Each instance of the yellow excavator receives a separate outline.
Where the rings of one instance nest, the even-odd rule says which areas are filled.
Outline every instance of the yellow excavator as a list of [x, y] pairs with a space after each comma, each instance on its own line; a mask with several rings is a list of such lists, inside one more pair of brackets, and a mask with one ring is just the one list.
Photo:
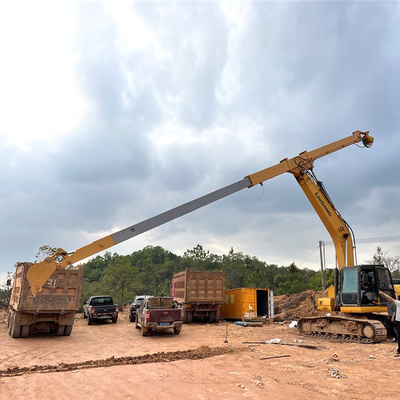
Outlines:
[[[392, 281], [390, 271], [382, 265], [367, 265], [355, 266], [355, 248], [351, 229], [334, 206], [322, 183], [317, 180], [313, 170], [315, 160], [351, 145], [360, 143], [367, 148], [372, 146], [374, 140], [368, 132], [356, 131], [349, 136], [309, 152], [305, 151], [293, 158], [283, 160], [275, 165], [248, 176], [237, 182], [187, 203], [98, 240], [71, 253], [59, 248], [55, 254], [41, 262], [33, 264], [27, 272], [27, 277], [34, 296], [41, 291], [43, 286], [54, 271], [62, 269], [117, 244], [232, 194], [245, 188], [250, 188], [272, 178], [287, 172], [293, 174], [331, 236], [336, 249], [337, 265], [334, 286], [330, 287], [326, 298], [318, 299], [317, 305], [320, 310], [329, 313], [324, 317], [302, 318], [298, 323], [299, 331], [305, 335], [317, 335], [331, 338], [369, 342], [377, 342], [386, 339], [385, 316], [378, 313], [384, 313], [387, 309], [385, 301], [379, 297], [378, 289], [397, 298]], [[333, 312], [340, 312], [345, 314], [330, 315]]]

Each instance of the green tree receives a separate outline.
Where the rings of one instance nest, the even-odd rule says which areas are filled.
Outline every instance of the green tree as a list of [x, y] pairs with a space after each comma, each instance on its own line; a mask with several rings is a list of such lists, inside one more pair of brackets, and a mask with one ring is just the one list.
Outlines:
[[133, 297], [133, 293], [135, 293], [136, 276], [138, 275], [138, 269], [132, 266], [130, 262], [129, 256], [118, 256], [109, 267], [105, 269], [101, 281], [104, 287], [108, 289], [108, 293], [111, 294], [116, 302], [123, 302]]
[[[48, 245], [44, 245], [39, 248], [39, 249], [35, 257], [39, 262], [45, 261], [44, 260], [48, 257], [52, 257], [57, 250], [57, 248], [56, 247], [52, 247]], [[59, 255], [58, 255], [54, 258], [56, 262], [61, 262], [63, 261], [63, 257]]]
[[233, 248], [231, 248], [227, 255], [223, 255], [222, 260], [222, 266], [225, 270], [226, 280], [226, 288], [229, 289], [244, 287], [245, 285], [245, 280], [247, 275], [247, 271], [245, 263], [245, 259], [242, 253], [235, 253]]
[[[321, 290], [322, 286], [321, 271], [317, 271], [314, 276], [310, 279], [309, 289], [316, 290]], [[326, 269], [325, 272], [325, 276], [326, 288], [333, 285], [334, 283], [334, 269]]]
[[389, 251], [383, 251], [381, 247], [378, 246], [376, 252], [373, 257], [373, 261], [368, 261], [368, 264], [379, 265], [383, 265], [388, 268], [391, 272], [398, 271], [399, 271], [400, 265], [400, 257], [398, 256], [390, 256], [388, 255]]
[[204, 250], [202, 246], [198, 244], [198, 245], [191, 250], [187, 250], [183, 255], [183, 259], [187, 267], [189, 267], [193, 270], [197, 271], [208, 270], [215, 270], [220, 268], [220, 258], [219, 256], [209, 252], [208, 250]]
[[13, 274], [11, 272], [7, 272], [6, 278], [6, 282], [2, 283], [0, 287], [0, 304], [4, 306], [8, 305], [11, 293], [11, 283], [13, 278]]

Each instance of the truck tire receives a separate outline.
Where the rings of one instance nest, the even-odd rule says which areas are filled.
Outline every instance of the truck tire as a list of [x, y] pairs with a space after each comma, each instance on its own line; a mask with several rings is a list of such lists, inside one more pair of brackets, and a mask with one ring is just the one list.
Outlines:
[[135, 322], [135, 320], [134, 316], [130, 313], [129, 318], [130, 322]]
[[183, 313], [183, 323], [185, 323], [186, 325], [187, 321], [187, 313], [189, 312], [185, 311]]
[[218, 323], [220, 319], [220, 310], [219, 308], [216, 312], [215, 317], [215, 323]]
[[88, 319], [88, 325], [92, 325], [93, 321], [91, 317], [90, 316], [89, 314]]
[[28, 337], [29, 333], [29, 327], [30, 329], [29, 325], [25, 325], [21, 327], [21, 336], [19, 337], [23, 338]]
[[66, 325], [65, 328], [64, 332], [64, 336], [70, 336], [70, 335], [72, 331], [73, 325]]
[[193, 319], [193, 312], [191, 311], [187, 311], [187, 323], [191, 323]]
[[181, 328], [174, 328], [174, 334], [180, 334]]
[[113, 317], [112, 319], [112, 323], [117, 323], [118, 319], [118, 317]]
[[88, 318], [84, 310], [83, 311], [83, 317], [84, 319]]
[[138, 324], [137, 316], [136, 315], [135, 322], [135, 328], [138, 329], [140, 328]]
[[15, 312], [13, 312], [12, 315], [10, 325], [10, 334], [12, 338], [19, 338], [21, 335], [21, 325], [20, 325]]
[[215, 321], [215, 315], [216, 315], [215, 311], [210, 311], [209, 316], [209, 323], [214, 323]]
[[65, 329], [65, 325], [58, 325], [56, 329], [56, 335], [59, 336], [63, 336], [64, 334]]
[[147, 336], [148, 334], [148, 329], [146, 328], [141, 327], [141, 336]]
[[11, 335], [12, 318], [12, 314], [10, 314], [8, 318], [8, 334]]

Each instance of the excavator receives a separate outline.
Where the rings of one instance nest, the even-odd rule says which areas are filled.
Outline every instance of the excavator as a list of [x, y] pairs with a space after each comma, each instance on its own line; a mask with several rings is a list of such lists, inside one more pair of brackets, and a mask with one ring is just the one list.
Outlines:
[[311, 151], [305, 151], [290, 159], [285, 159], [275, 165], [248, 176], [237, 182], [136, 224], [128, 227], [96, 241], [73, 252], [68, 252], [60, 248], [51, 256], [32, 265], [26, 274], [34, 297], [40, 291], [53, 272], [72, 265], [97, 253], [138, 235], [246, 188], [251, 188], [284, 173], [291, 173], [305, 194], [332, 238], [335, 247], [337, 263], [334, 285], [328, 289], [326, 298], [317, 299], [317, 306], [320, 311], [327, 312], [325, 316], [303, 318], [298, 321], [299, 332], [303, 335], [311, 335], [344, 340], [352, 340], [366, 342], [378, 342], [387, 338], [386, 323], [387, 316], [383, 315], [387, 310], [386, 301], [378, 295], [380, 290], [396, 298], [398, 294], [392, 282], [390, 271], [382, 265], [355, 265], [355, 242], [353, 233], [350, 227], [335, 207], [322, 182], [318, 181], [314, 172], [314, 162], [320, 158], [354, 144], [362, 143], [358, 147], [371, 147], [375, 139], [368, 132], [356, 131], [349, 136]]

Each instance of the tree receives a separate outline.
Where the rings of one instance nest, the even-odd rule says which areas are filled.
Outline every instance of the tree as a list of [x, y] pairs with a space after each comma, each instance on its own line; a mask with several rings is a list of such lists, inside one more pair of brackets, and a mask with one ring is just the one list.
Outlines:
[[[48, 245], [44, 245], [40, 247], [35, 257], [40, 262], [44, 261], [47, 257], [51, 257], [57, 250], [57, 248], [56, 247], [52, 247]], [[62, 262], [63, 260], [63, 258], [59, 255], [54, 258], [56, 262]]]
[[198, 244], [198, 245], [191, 250], [188, 250], [184, 253], [183, 258], [187, 265], [189, 267], [193, 270], [199, 271], [206, 270], [214, 270], [220, 268], [220, 257], [208, 251], [204, 250], [202, 246]]
[[138, 272], [137, 268], [133, 267], [130, 262], [129, 256], [120, 256], [105, 270], [101, 281], [104, 287], [108, 289], [108, 293], [112, 295], [115, 301], [125, 301], [129, 298], [132, 298], [135, 291], [135, 283]]
[[13, 278], [13, 274], [11, 272], [7, 272], [6, 281], [6, 282], [1, 285], [0, 288], [0, 304], [3, 304], [4, 306], [8, 304], [11, 293], [11, 286], [6, 284], [11, 282]]
[[[323, 289], [322, 288], [322, 286], [321, 271], [317, 271], [315, 275], [310, 279], [310, 289], [317, 290]], [[334, 269], [327, 269], [324, 271], [325, 275], [326, 287], [332, 286], [334, 283]]]
[[222, 260], [222, 266], [225, 270], [226, 278], [226, 288], [229, 289], [244, 287], [245, 285], [245, 280], [247, 275], [247, 271], [245, 263], [243, 254], [241, 252], [235, 253], [232, 247], [227, 255], [223, 255]]
[[399, 256], [395, 256], [389, 257], [388, 255], [389, 251], [383, 251], [381, 247], [378, 246], [376, 252], [373, 257], [373, 261], [368, 261], [368, 264], [379, 265], [383, 265], [388, 268], [391, 272], [398, 271], [399, 271], [400, 265], [400, 258]]

